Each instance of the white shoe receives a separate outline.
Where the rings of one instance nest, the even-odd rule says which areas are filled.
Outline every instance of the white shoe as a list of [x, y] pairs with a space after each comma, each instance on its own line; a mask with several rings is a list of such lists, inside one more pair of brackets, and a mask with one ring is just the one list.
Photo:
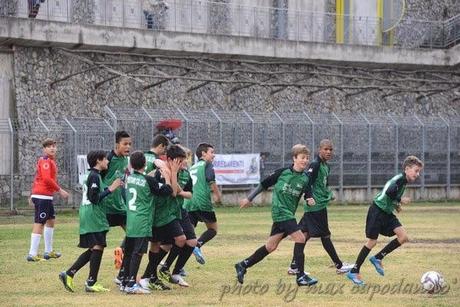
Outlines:
[[353, 268], [355, 264], [351, 264], [344, 262], [342, 263], [342, 267], [338, 269], [336, 269], [336, 273], [338, 274], [342, 274], [347, 273]]
[[118, 277], [118, 276], [114, 278], [113, 282], [117, 285], [121, 285], [122, 283], [122, 282]]
[[139, 285], [135, 283], [133, 287], [125, 287], [124, 290], [127, 294], [150, 294], [151, 292], [150, 290], [146, 289], [145, 289]]
[[142, 289], [147, 290], [149, 291], [150, 289], [149, 285], [150, 283], [150, 279], [148, 278], [143, 278], [145, 279], [140, 279], [138, 283], [138, 284]]
[[185, 287], [189, 287], [189, 285], [183, 278], [180, 274], [173, 274], [170, 279], [171, 283], [178, 284], [180, 286]]
[[[296, 268], [293, 268], [289, 267], [287, 271], [288, 275], [295, 275], [300, 271]], [[305, 273], [304, 271], [305, 275], [310, 275], [310, 273], [305, 271]]]

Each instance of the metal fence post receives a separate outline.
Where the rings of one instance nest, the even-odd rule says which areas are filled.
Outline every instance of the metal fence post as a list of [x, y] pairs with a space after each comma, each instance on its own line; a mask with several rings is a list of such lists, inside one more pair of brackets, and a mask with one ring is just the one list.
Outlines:
[[115, 132], [119, 130], [117, 129], [118, 121], [118, 120], [116, 116], [108, 106], [105, 106], [104, 109], [112, 120], [113, 122], [111, 126], [112, 126], [112, 128]]
[[394, 172], [395, 174], [398, 173], [399, 155], [398, 156], [399, 146], [399, 125], [397, 121], [389, 114], [388, 116], [395, 125], [395, 163], [394, 168], [395, 168]]
[[255, 125], [254, 121], [250, 115], [244, 110], [243, 109], [244, 114], [248, 117], [251, 122], [251, 153], [255, 153]]
[[73, 143], [74, 141], [73, 148], [73, 155], [71, 163], [71, 174], [70, 181], [73, 189], [76, 185], [75, 178], [75, 174], [77, 174], [77, 153], [78, 155], [77, 148], [77, 142], [78, 144], [77, 137], [77, 131], [73, 126], [68, 120], [67, 118], [64, 118], [64, 120], [68, 125], [71, 129], [73, 133]]
[[[422, 121], [420, 120], [418, 116], [414, 114], [414, 116], [418, 122], [422, 125], [422, 145], [421, 160], [424, 161], [425, 161], [426, 141], [426, 127]], [[423, 176], [421, 176], [421, 197], [424, 198], [425, 196], [425, 173], [424, 171]]]
[[185, 122], [185, 131], [186, 145], [189, 149], [190, 148], [189, 139], [189, 120], [183, 112], [178, 107], [176, 108], [183, 118], [184, 118]]
[[223, 152], [223, 132], [222, 121], [221, 119], [216, 112], [212, 109], [210, 109], [214, 116], [218, 119], [219, 123], [219, 139], [220, 137], [219, 151], [222, 155]]
[[447, 157], [446, 164], [447, 162], [446, 179], [446, 198], [448, 199], [450, 198], [451, 190], [451, 128], [449, 122], [440, 115], [438, 116], [443, 120], [447, 127]]
[[367, 176], [367, 199], [370, 200], [371, 198], [371, 193], [372, 177], [371, 179], [372, 171], [372, 125], [370, 121], [368, 120], [364, 114], [360, 114], [365, 120], [367, 124], [368, 128], [368, 154], [367, 165], [368, 169]]
[[8, 118], [8, 122], [10, 133], [10, 210], [13, 211], [14, 209], [14, 133], [13, 126], [11, 120], [11, 118]]
[[282, 164], [281, 164], [283, 168], [285, 164], [285, 156], [286, 150], [285, 145], [286, 147], [285, 141], [286, 137], [285, 130], [285, 123], [282, 119], [275, 110], [274, 112], [273, 112], [275, 115], [281, 122], [282, 126], [282, 156], [281, 160]]
[[343, 142], [343, 123], [339, 118], [333, 111], [332, 113], [333, 115], [339, 123], [340, 125], [340, 153], [341, 151], [340, 157], [339, 176], [339, 200], [342, 201], [343, 201], [343, 154], [344, 156], [343, 149], [344, 149]]

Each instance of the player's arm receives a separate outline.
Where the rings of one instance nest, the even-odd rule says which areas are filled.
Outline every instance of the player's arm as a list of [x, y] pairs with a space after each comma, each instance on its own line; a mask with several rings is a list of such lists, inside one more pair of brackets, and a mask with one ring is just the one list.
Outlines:
[[56, 181], [52, 178], [51, 171], [52, 167], [51, 163], [53, 163], [48, 159], [44, 159], [39, 161], [39, 170], [40, 174], [43, 179], [44, 182], [49, 189], [54, 192], [57, 192], [61, 190], [61, 188]]
[[206, 163], [205, 170], [205, 176], [206, 180], [209, 185], [213, 195], [214, 201], [214, 203], [219, 204], [221, 203], [221, 199], [222, 197], [215, 180], [215, 172], [212, 163]]
[[116, 189], [122, 185], [122, 183], [121, 179], [117, 178], [109, 187], [107, 187], [102, 191], [100, 191], [100, 180], [98, 175], [94, 173], [90, 173], [89, 177], [88, 175], [87, 183], [86, 183], [88, 188], [87, 193], [87, 197], [89, 201], [93, 204], [97, 204], [101, 202], [104, 198]]
[[308, 176], [307, 177], [307, 183], [305, 184], [303, 194], [304, 194], [304, 198], [308, 205], [311, 206], [315, 205], [315, 201], [313, 197], [311, 186], [311, 185], [309, 182], [310, 180]]
[[276, 183], [278, 179], [281, 174], [286, 168], [282, 168], [277, 170], [271, 174], [263, 180], [261, 182], [256, 188], [249, 193], [247, 197], [241, 200], [240, 199], [239, 205], [240, 203], [240, 208], [244, 208], [249, 206], [257, 195], [261, 193], [263, 191], [276, 184]]
[[147, 182], [149, 186], [151, 193], [158, 196], [167, 196], [172, 195], [173, 191], [170, 181], [167, 184], [165, 179], [160, 179], [160, 172], [158, 171], [155, 175], [155, 177], [149, 176], [145, 176]]
[[187, 199], [191, 199], [192, 197], [192, 193], [193, 183], [191, 178], [189, 178], [189, 179], [183, 188], [181, 188], [180, 192], [177, 194], [180, 196]]

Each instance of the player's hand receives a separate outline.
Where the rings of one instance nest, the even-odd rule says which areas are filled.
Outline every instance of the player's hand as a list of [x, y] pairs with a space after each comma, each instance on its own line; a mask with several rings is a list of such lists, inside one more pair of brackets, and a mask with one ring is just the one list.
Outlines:
[[408, 205], [411, 201], [410, 197], [402, 197], [400, 203], [403, 205]]
[[399, 213], [402, 211], [402, 207], [403, 206], [399, 205], [395, 207], [396, 212]]
[[316, 203], [314, 199], [315, 198], [307, 198], [306, 201], [309, 206], [314, 206]]
[[182, 162], [182, 161], [178, 160], [180, 159], [175, 158], [174, 160], [170, 161], [169, 162], [170, 167], [171, 171], [171, 173], [176, 173], [180, 170]]
[[160, 172], [162, 176], [166, 181], [170, 181], [171, 179], [171, 170], [168, 168], [162, 168], [161, 167]]
[[28, 199], [28, 203], [30, 207], [34, 207], [34, 204], [32, 200], [32, 199], [31, 195]]
[[216, 205], [220, 205], [222, 204], [222, 200], [220, 194], [219, 196], [215, 196], [214, 194], [214, 202]]
[[69, 193], [62, 189], [61, 190], [60, 188], [59, 193], [62, 198], [67, 198], [69, 197]]
[[156, 167], [156, 168], [163, 169], [161, 168], [166, 168], [166, 164], [165, 161], [164, 161], [160, 159], [156, 159], [155, 158], [154, 163]]
[[109, 187], [110, 188], [108, 188], [110, 192], [112, 192], [123, 185], [124, 183], [120, 178], [116, 178]]
[[246, 208], [250, 206], [251, 204], [251, 202], [246, 198], [242, 199], [239, 202], [240, 208], [243, 209], [241, 208]]

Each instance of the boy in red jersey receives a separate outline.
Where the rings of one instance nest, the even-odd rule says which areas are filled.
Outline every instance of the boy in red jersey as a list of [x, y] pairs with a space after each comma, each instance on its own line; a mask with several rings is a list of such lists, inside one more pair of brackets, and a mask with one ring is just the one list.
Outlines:
[[[53, 139], [47, 138], [42, 142], [44, 155], [37, 161], [37, 172], [33, 183], [31, 199], [35, 207], [35, 215], [31, 238], [30, 250], [26, 261], [39, 261], [45, 259], [58, 258], [62, 255], [54, 251], [52, 246], [53, 240], [55, 217], [54, 207], [52, 202], [54, 193], [59, 192], [61, 197], [66, 198], [70, 195], [57, 184], [57, 167], [55, 162], [55, 158], [57, 149], [56, 143]], [[42, 259], [38, 254], [38, 250], [42, 234], [44, 235], [45, 247], [45, 251]]]

